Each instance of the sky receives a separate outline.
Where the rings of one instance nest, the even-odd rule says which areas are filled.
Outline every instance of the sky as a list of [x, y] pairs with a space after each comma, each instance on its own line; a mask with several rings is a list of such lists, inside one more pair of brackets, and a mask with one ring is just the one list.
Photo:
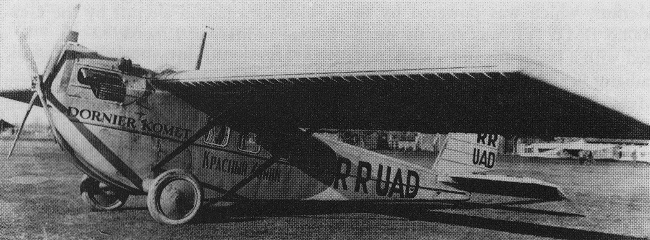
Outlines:
[[[80, 33], [79, 43], [104, 55], [131, 58], [133, 62], [154, 70], [172, 67], [178, 70], [192, 69], [196, 61], [202, 35], [206, 25], [213, 28], [208, 33], [202, 68], [214, 70], [239, 68], [248, 69], [309, 63], [334, 63], [338, 61], [362, 61], [375, 58], [396, 59], [415, 56], [481, 55], [490, 54], [515, 54], [544, 63], [586, 83], [602, 92], [607, 104], [650, 124], [650, 4], [645, 1], [460, 1], [413, 2], [325, 1], [177, 1], [3, 1], [0, 12], [0, 89], [29, 87], [29, 71], [23, 59], [15, 32], [17, 28], [29, 34], [29, 43], [41, 72], [56, 40], [75, 3], [80, 3], [81, 7], [73, 29]], [[0, 117], [10, 122], [19, 122], [27, 105], [1, 100]], [[40, 113], [29, 121], [44, 121], [44, 116]]]

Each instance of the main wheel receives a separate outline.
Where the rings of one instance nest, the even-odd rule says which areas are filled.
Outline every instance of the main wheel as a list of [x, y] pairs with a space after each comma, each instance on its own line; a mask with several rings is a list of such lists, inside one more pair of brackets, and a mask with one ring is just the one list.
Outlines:
[[175, 225], [189, 222], [197, 213], [201, 205], [203, 196], [202, 189], [195, 177], [185, 171], [178, 169], [174, 169], [161, 173], [152, 183], [147, 196], [147, 206], [152, 217], [156, 220], [163, 223]]
[[116, 209], [124, 205], [128, 198], [129, 194], [119, 189], [114, 188], [107, 185], [85, 175], [83, 176], [80, 188], [81, 198], [95, 210], [107, 211]]

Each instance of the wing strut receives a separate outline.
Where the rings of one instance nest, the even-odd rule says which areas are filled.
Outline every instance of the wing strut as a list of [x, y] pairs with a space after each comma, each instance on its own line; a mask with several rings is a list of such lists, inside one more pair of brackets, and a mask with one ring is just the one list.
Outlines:
[[186, 141], [182, 144], [160, 161], [153, 166], [152, 169], [155, 172], [183, 151], [185, 150], [192, 144], [201, 137], [208, 133], [210, 129], [217, 125], [216, 119], [212, 118], [208, 122], [205, 126], [200, 129], [192, 136]]
[[239, 103], [243, 102], [243, 100], [226, 110], [220, 113], [215, 117], [210, 117], [207, 124], [196, 132], [195, 134], [169, 154], [160, 161], [153, 166], [152, 169], [154, 173], [161, 173], [157, 171], [164, 165], [170, 161], [179, 154], [186, 149], [197, 140], [201, 137], [208, 133], [210, 129], [211, 129], [219, 123], [218, 119], [225, 117], [227, 118], [227, 112], [231, 109], [238, 107]]
[[256, 178], [275, 163], [279, 161], [280, 158], [274, 156], [267, 160], [261, 165], [252, 173], [244, 179], [240, 181], [223, 195], [218, 201], [221, 200], [226, 200], [229, 198], [251, 181]]

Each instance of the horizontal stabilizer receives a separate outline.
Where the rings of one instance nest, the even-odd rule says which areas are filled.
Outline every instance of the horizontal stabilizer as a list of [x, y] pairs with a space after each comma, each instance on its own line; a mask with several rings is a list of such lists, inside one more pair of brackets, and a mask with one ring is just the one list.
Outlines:
[[500, 175], [487, 175], [475, 174], [477, 175], [454, 176], [450, 176], [451, 180], [449, 183], [454, 187], [469, 192], [518, 197], [539, 199], [553, 201], [566, 199], [565, 195], [559, 187], [553, 184], [532, 178], [524, 177], [515, 177]]

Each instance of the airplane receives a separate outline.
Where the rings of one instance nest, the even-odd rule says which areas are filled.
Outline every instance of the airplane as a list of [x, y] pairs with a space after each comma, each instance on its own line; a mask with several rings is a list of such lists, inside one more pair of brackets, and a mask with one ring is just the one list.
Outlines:
[[[43, 107], [56, 142], [73, 157], [72, 163], [85, 174], [80, 186], [81, 198], [94, 209], [110, 211], [120, 208], [131, 195], [146, 195], [147, 208], [154, 220], [166, 224], [183, 224], [193, 220], [203, 205], [222, 201], [279, 200], [394, 202], [450, 202], [467, 201], [474, 192], [554, 201], [566, 198], [560, 187], [537, 179], [486, 174], [499, 163], [497, 149], [499, 141], [506, 135], [567, 136], [650, 139], [650, 125], [607, 106], [587, 94], [563, 88], [558, 82], [575, 80], [541, 63], [514, 56], [477, 56], [422, 59], [418, 61], [398, 62], [375, 60], [364, 62], [342, 62], [336, 66], [322, 66], [323, 71], [286, 72], [282, 70], [223, 72], [197, 70], [156, 72], [139, 66], [127, 59], [104, 56], [77, 43], [78, 33], [70, 30], [79, 9], [78, 4], [43, 72], [39, 72], [24, 34], [18, 33], [26, 61], [32, 73], [32, 89], [2, 90], [0, 96], [28, 103], [27, 117], [33, 106]], [[319, 129], [355, 129], [407, 131], [429, 133], [448, 133], [443, 149], [433, 161], [433, 167], [425, 167], [337, 141], [319, 133]], [[24, 124], [24, 119], [9, 156], [17, 143]]]

